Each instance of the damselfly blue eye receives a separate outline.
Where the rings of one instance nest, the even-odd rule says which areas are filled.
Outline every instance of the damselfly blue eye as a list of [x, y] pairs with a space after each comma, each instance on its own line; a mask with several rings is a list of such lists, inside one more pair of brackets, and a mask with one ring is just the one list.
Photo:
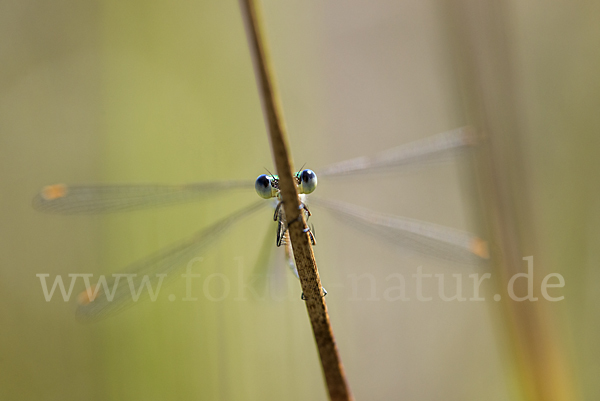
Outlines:
[[[263, 174], [256, 179], [255, 186], [256, 191], [259, 196], [265, 199], [269, 199], [276, 196], [276, 192], [273, 187], [272, 183], [273, 177]], [[274, 194], [275, 191], [275, 196]]]
[[317, 176], [311, 169], [305, 169], [300, 172], [299, 177], [299, 194], [308, 194], [313, 193], [317, 186]]

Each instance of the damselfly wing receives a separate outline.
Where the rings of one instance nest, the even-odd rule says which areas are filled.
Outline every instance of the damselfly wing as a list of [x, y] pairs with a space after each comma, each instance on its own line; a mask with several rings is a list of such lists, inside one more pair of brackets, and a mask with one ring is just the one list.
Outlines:
[[[279, 203], [277, 176], [262, 174], [254, 181], [232, 181], [169, 185], [80, 185], [70, 186], [58, 184], [45, 187], [33, 200], [33, 207], [42, 212], [64, 214], [93, 214], [129, 211], [199, 201], [208, 196], [230, 193], [241, 190], [250, 191], [253, 187], [263, 200], [235, 211], [228, 216], [197, 232], [185, 241], [173, 245], [131, 264], [110, 280], [102, 280], [86, 289], [80, 296], [77, 316], [83, 319], [98, 319], [127, 307], [130, 303], [132, 290], [144, 284], [143, 280], [158, 280], [156, 291], [160, 288], [163, 278], [183, 267], [185, 263], [217, 242], [237, 223], [268, 205], [274, 206], [274, 219], [277, 224], [276, 245], [284, 245], [290, 269], [297, 275], [287, 238], [287, 224]], [[321, 199], [310, 194], [311, 204], [329, 211], [344, 221], [374, 234], [385, 237], [400, 245], [441, 258], [456, 261], [476, 263], [489, 258], [487, 242], [470, 233], [426, 222], [380, 213], [345, 202]], [[295, 175], [302, 203], [306, 205], [306, 197], [316, 189], [317, 178], [350, 177], [357, 174], [366, 174], [425, 162], [476, 146], [477, 140], [475, 133], [466, 126], [382, 152], [371, 157], [362, 157], [336, 163], [315, 172], [305, 168]], [[306, 217], [311, 214], [306, 206], [305, 211]], [[263, 199], [276, 199], [275, 203]], [[314, 235], [309, 232], [314, 244]]]

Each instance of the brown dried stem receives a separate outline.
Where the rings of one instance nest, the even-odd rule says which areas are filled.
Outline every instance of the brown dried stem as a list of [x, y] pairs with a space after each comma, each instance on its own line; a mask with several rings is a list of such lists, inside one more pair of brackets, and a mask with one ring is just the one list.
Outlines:
[[250, 48], [254, 63], [255, 70], [276, 168], [279, 178], [279, 186], [285, 215], [289, 224], [288, 228], [294, 256], [307, 308], [319, 354], [329, 394], [331, 400], [352, 400], [342, 363], [338, 352], [324, 299], [321, 295], [321, 284], [309, 236], [304, 230], [306, 223], [300, 209], [300, 204], [287, 143], [286, 131], [280, 103], [275, 86], [275, 78], [270, 66], [266, 45], [261, 34], [261, 23], [257, 3], [251, 0], [240, 0], [242, 14], [246, 24]]

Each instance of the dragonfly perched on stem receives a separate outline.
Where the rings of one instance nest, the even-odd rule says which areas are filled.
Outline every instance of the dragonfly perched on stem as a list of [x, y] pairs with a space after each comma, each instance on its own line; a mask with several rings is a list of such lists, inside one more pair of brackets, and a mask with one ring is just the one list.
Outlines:
[[[269, 204], [275, 208], [274, 219], [278, 224], [276, 242], [277, 246], [284, 245], [289, 266], [297, 277], [287, 233], [287, 223], [279, 202], [272, 203], [262, 200], [234, 212], [213, 224], [197, 232], [187, 240], [161, 250], [130, 265], [110, 280], [102, 280], [86, 289], [79, 297], [78, 317], [85, 319], [96, 319], [110, 314], [127, 306], [135, 285], [131, 280], [128, 285], [119, 285], [119, 279], [126, 276], [129, 281], [133, 275], [141, 286], [150, 278], [163, 277], [183, 267], [185, 263], [219, 240], [233, 225]], [[253, 182], [243, 181], [225, 181], [176, 185], [84, 185], [70, 186], [58, 184], [45, 187], [33, 200], [33, 207], [42, 212], [64, 214], [92, 214], [128, 211], [198, 201], [204, 197], [236, 190], [250, 190]], [[383, 214], [344, 202], [321, 199], [311, 195], [311, 204], [328, 210], [342, 219], [370, 232], [387, 237], [397, 243], [440, 258], [464, 262], [488, 259], [487, 243], [473, 234], [447, 227], [397, 216]], [[304, 199], [316, 189], [317, 177], [323, 178], [347, 176], [359, 173], [368, 173], [434, 159], [450, 152], [469, 148], [476, 144], [475, 134], [466, 126], [382, 152], [372, 157], [362, 157], [333, 164], [320, 170], [316, 173], [306, 168], [295, 174], [302, 205], [307, 218], [310, 214]], [[254, 183], [254, 188], [261, 198], [272, 199], [278, 197], [277, 176], [262, 174]], [[307, 228], [311, 241], [315, 243], [314, 234]]]

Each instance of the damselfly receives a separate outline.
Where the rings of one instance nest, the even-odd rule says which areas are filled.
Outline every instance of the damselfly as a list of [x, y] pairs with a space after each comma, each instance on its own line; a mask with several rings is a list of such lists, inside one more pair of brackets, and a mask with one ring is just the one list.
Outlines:
[[[212, 182], [181, 185], [90, 185], [68, 186], [60, 184], [45, 187], [34, 199], [33, 206], [42, 212], [65, 214], [91, 214], [128, 211], [197, 201], [206, 196], [241, 189], [251, 190], [253, 186], [261, 198], [272, 199], [278, 197], [277, 176], [262, 174], [255, 182], [239, 181]], [[131, 297], [130, 286], [117, 284], [121, 276], [135, 276], [139, 280], [163, 276], [173, 272], [221, 238], [234, 224], [269, 204], [275, 208], [274, 219], [278, 224], [276, 246], [284, 245], [288, 264], [297, 277], [287, 233], [287, 222], [278, 202], [266, 202], [262, 200], [237, 211], [196, 233], [187, 240], [157, 252], [130, 265], [110, 281], [101, 281], [86, 290], [79, 299], [78, 316], [82, 318], [98, 318], [123, 308]], [[321, 207], [364, 230], [393, 239], [397, 243], [437, 257], [464, 262], [475, 262], [488, 258], [487, 243], [480, 238], [467, 232], [430, 223], [402, 217], [383, 214], [344, 202], [321, 199], [311, 195], [310, 204]], [[457, 150], [471, 148], [477, 140], [472, 130], [463, 127], [382, 152], [372, 157], [362, 157], [333, 164], [315, 172], [305, 169], [298, 172], [296, 178], [302, 205], [306, 205], [306, 197], [316, 189], [317, 176], [322, 179], [359, 173], [369, 173], [433, 159]], [[308, 208], [304, 206], [306, 217], [310, 215]], [[314, 235], [309, 231], [310, 239], [315, 243]]]

